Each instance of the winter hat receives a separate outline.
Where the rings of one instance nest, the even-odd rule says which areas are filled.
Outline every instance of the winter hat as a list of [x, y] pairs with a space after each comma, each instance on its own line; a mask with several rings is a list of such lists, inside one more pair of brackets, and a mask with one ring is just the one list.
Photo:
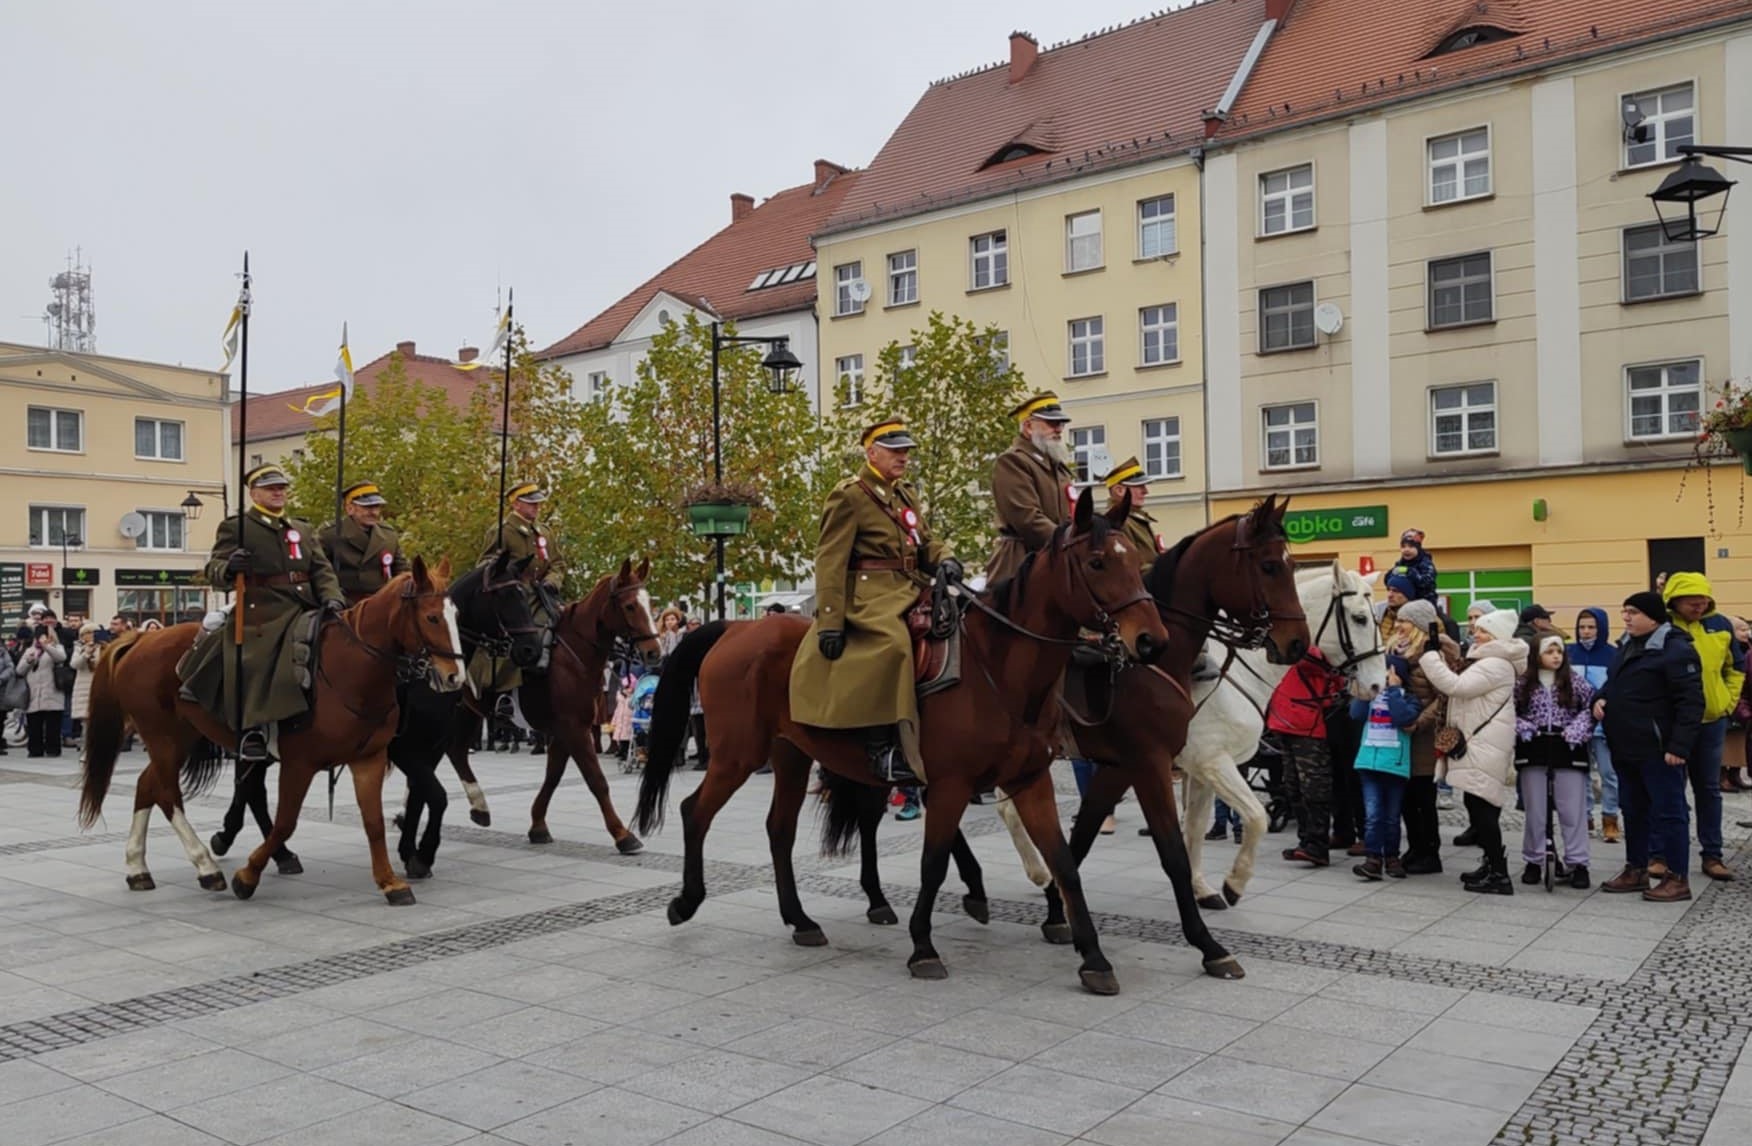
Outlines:
[[1439, 622], [1439, 617], [1435, 607], [1425, 600], [1415, 599], [1400, 607], [1396, 615], [1397, 620], [1410, 623], [1420, 630], [1427, 630], [1428, 626]]
[[1623, 606], [1635, 609], [1660, 625], [1669, 622], [1668, 611], [1659, 593], [1652, 591], [1644, 591], [1632, 594], [1623, 601]]
[[1473, 622], [1474, 627], [1487, 633], [1497, 640], [1506, 640], [1513, 637], [1518, 624], [1516, 615], [1508, 610], [1496, 610], [1479, 618]]
[[1426, 534], [1420, 529], [1412, 528], [1404, 531], [1401, 536], [1400, 545], [1415, 544], [1421, 548]]
[[1551, 614], [1544, 607], [1534, 603], [1522, 610], [1519, 615], [1519, 624], [1526, 625], [1539, 620], [1551, 622]]
[[1389, 590], [1396, 590], [1408, 598], [1416, 596], [1416, 588], [1412, 581], [1406, 576], [1396, 573], [1389, 573], [1385, 579], [1385, 587]]
[[1468, 610], [1469, 615], [1476, 609], [1479, 616], [1498, 611], [1494, 603], [1487, 600], [1475, 600]]
[[1547, 634], [1538, 640], [1537, 654], [1541, 657], [1548, 647], [1557, 647], [1561, 649], [1566, 648], [1566, 643], [1563, 637], [1557, 634]]

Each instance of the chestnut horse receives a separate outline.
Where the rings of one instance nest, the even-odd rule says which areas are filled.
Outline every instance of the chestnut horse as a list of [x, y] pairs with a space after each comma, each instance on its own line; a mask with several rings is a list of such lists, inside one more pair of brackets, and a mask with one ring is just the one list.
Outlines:
[[[630, 646], [648, 668], [661, 659], [645, 584], [649, 571], [648, 559], [635, 569], [627, 559], [616, 573], [602, 577], [584, 599], [564, 607], [554, 629], [554, 644], [547, 673], [535, 677], [525, 669], [526, 681], [515, 693], [519, 709], [529, 725], [547, 737], [545, 778], [531, 808], [530, 842], [543, 845], [554, 840], [545, 819], [551, 798], [565, 775], [567, 760], [573, 760], [599, 805], [607, 830], [621, 854], [637, 854], [644, 846], [619, 818], [598, 758], [595, 718], [605, 665], [617, 646]], [[468, 758], [483, 719], [480, 712], [462, 704], [452, 731], [449, 754], [469, 793], [472, 819], [487, 823], [484, 794], [477, 805]], [[490, 712], [494, 697], [482, 697], [481, 708]]]
[[[1087, 489], [1078, 499], [1072, 522], [1059, 528], [1045, 548], [1029, 557], [1015, 578], [980, 594], [963, 622], [961, 684], [920, 701], [920, 752], [930, 781], [919, 897], [909, 925], [915, 948], [907, 964], [916, 979], [942, 979], [947, 971], [931, 940], [931, 915], [964, 810], [975, 792], [1003, 785], [1036, 845], [1046, 855], [1072, 912], [1082, 982], [1092, 993], [1113, 994], [1119, 986], [1100, 947], [1060, 825], [1049, 772], [1059, 714], [1056, 691], [1081, 627], [1101, 631], [1147, 661], [1159, 651], [1167, 634], [1139, 578], [1137, 563], [1119, 529], [1128, 513], [1124, 504], [1097, 516]], [[657, 826], [685, 733], [690, 694], [697, 678], [710, 748], [710, 763], [700, 788], [681, 802], [685, 847], [683, 891], [668, 907], [672, 925], [691, 919], [704, 899], [703, 841], [716, 813], [749, 776], [770, 760], [776, 785], [767, 824], [781, 914], [800, 946], [825, 944], [821, 927], [802, 910], [790, 856], [812, 759], [845, 780], [877, 788], [859, 734], [798, 725], [790, 716], [790, 676], [796, 649], [810, 628], [803, 619], [777, 616], [759, 621], [706, 626], [683, 640], [666, 664], [655, 700], [649, 755], [641, 786], [637, 823], [642, 832]], [[856, 831], [857, 801], [833, 801], [828, 808], [846, 821], [833, 842], [848, 841]]]
[[[436, 688], [455, 691], [466, 683], [454, 606], [445, 596], [448, 561], [430, 573], [420, 557], [410, 570], [321, 628], [311, 710], [298, 730], [280, 732], [279, 795], [272, 832], [233, 875], [232, 890], [242, 900], [253, 896], [268, 858], [294, 833], [308, 788], [317, 772], [346, 764], [351, 768], [359, 808], [370, 847], [374, 879], [392, 906], [414, 903], [413, 893], [391, 867], [385, 837], [381, 790], [388, 767], [386, 749], [396, 727], [397, 657], [404, 655], [428, 658]], [[227, 879], [185, 818], [181, 780], [186, 777], [195, 793], [210, 785], [222, 763], [219, 747], [234, 748], [238, 737], [223, 720], [180, 698], [176, 665], [196, 640], [201, 627], [193, 622], [151, 633], [131, 634], [111, 645], [93, 680], [80, 813], [82, 827], [96, 821], [110, 785], [126, 719], [132, 719], [151, 757], [138, 782], [127, 853], [128, 887], [144, 891], [156, 886], [145, 864], [146, 832], [155, 804], [170, 821], [206, 890], [224, 890]]]

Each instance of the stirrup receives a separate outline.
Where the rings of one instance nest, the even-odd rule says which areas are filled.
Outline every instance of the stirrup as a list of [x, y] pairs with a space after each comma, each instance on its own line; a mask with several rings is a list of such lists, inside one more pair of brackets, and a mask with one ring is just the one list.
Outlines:
[[514, 718], [515, 712], [514, 703], [511, 696], [508, 692], [499, 694], [494, 703], [493, 715], [499, 719], [510, 720]]
[[874, 745], [870, 750], [869, 755], [872, 771], [878, 779], [886, 783], [915, 785], [919, 783], [918, 777], [911, 769], [898, 745], [889, 744], [878, 747]]
[[258, 726], [244, 731], [240, 737], [237, 750], [238, 761], [243, 764], [256, 765], [266, 765], [270, 760], [266, 732]]

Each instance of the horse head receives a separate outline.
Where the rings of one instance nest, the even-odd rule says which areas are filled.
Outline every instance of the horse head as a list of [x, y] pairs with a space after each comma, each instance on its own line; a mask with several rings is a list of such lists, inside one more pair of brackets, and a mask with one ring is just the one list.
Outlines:
[[1052, 579], [1059, 608], [1081, 627], [1117, 636], [1132, 656], [1145, 663], [1155, 661], [1167, 647], [1168, 634], [1141, 581], [1136, 560], [1121, 530], [1130, 508], [1127, 500], [1099, 515], [1093, 510], [1091, 491], [1086, 488], [1078, 498], [1072, 521], [1057, 531], [1046, 555], [1051, 563], [1064, 566], [1064, 577]]
[[503, 655], [508, 641], [509, 660], [520, 669], [538, 664], [541, 656], [541, 630], [534, 620], [523, 585], [534, 557], [512, 560], [506, 552], [500, 552], [493, 561], [478, 566], [450, 585], [449, 596], [458, 611], [458, 628], [469, 644], [496, 645]]
[[1373, 696], [1386, 686], [1385, 661], [1383, 655], [1380, 630], [1374, 615], [1371, 586], [1362, 576], [1347, 570], [1335, 559], [1329, 570], [1321, 567], [1297, 577], [1305, 615], [1322, 617], [1313, 641], [1335, 668], [1352, 676], [1358, 695]]
[[1299, 598], [1283, 520], [1290, 502], [1287, 497], [1279, 501], [1275, 492], [1236, 519], [1231, 549], [1232, 563], [1239, 576], [1218, 577], [1212, 587], [1214, 601], [1232, 618], [1248, 617], [1248, 624], [1263, 632], [1269, 661], [1289, 665], [1303, 658], [1313, 641]]
[[662, 655], [655, 631], [650, 597], [645, 585], [649, 572], [650, 561], [646, 558], [635, 568], [628, 558], [616, 573], [603, 578], [598, 584], [586, 604], [595, 603], [594, 618], [598, 642], [609, 645], [624, 642], [632, 647], [646, 669], [655, 668]]
[[435, 569], [429, 570], [422, 557], [416, 556], [398, 594], [397, 607], [391, 627], [392, 639], [399, 652], [430, 659], [433, 688], [441, 692], [456, 691], [464, 685], [466, 678], [457, 620], [457, 607], [447, 594], [450, 565], [446, 556]]

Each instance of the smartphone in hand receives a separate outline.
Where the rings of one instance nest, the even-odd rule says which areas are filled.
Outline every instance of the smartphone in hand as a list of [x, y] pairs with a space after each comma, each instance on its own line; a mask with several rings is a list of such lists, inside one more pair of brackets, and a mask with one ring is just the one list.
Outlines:
[[1443, 634], [1442, 628], [1439, 622], [1431, 622], [1428, 627], [1428, 639], [1431, 644], [1439, 643], [1440, 638]]

